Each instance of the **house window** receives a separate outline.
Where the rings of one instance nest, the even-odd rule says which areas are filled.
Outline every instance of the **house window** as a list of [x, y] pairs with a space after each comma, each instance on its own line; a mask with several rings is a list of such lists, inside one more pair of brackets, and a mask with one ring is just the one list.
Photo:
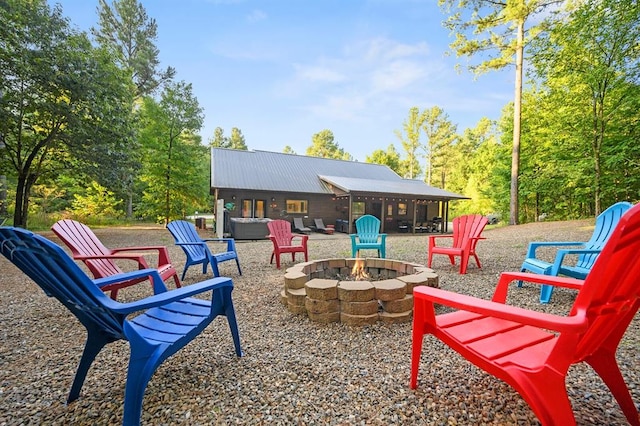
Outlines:
[[398, 203], [398, 215], [406, 215], [407, 213], [407, 207], [406, 203]]
[[361, 216], [365, 214], [365, 202], [353, 202], [352, 205], [352, 220], [356, 220], [357, 219]]
[[289, 199], [285, 201], [286, 207], [286, 212], [291, 213], [308, 214], [308, 200], [289, 200]]
[[265, 200], [247, 199], [242, 199], [242, 218], [265, 218], [265, 210], [266, 202]]

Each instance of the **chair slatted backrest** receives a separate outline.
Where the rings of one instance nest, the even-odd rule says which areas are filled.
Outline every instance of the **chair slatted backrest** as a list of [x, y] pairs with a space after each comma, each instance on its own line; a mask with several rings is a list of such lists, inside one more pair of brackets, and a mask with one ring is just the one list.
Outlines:
[[360, 243], [374, 243], [378, 242], [378, 238], [380, 235], [380, 220], [374, 216], [370, 215], [364, 215], [356, 220], [356, 232]]
[[291, 230], [291, 225], [288, 221], [284, 220], [275, 220], [267, 222], [267, 227], [270, 233], [270, 235], [274, 237], [278, 246], [290, 246], [293, 238], [293, 234]]
[[55, 297], [76, 316], [86, 328], [97, 328], [116, 339], [121, 339], [124, 335], [122, 325], [124, 320], [123, 316], [112, 312], [104, 304], [112, 302], [66, 253], [62, 248], [45, 238], [23, 229], [10, 227], [0, 227], [0, 249], [3, 255], [33, 280], [48, 296]]
[[[91, 229], [87, 226], [74, 220], [68, 219], [64, 219], [55, 223], [51, 229], [69, 248], [74, 256], [86, 256], [107, 255], [111, 255], [111, 250], [104, 246]], [[89, 259], [84, 262], [96, 278], [99, 277], [111, 276], [123, 272], [116, 264], [113, 260], [104, 258], [102, 259]]]
[[621, 339], [626, 329], [640, 306], [640, 252], [638, 248], [640, 240], [640, 203], [623, 216], [598, 257], [575, 300], [572, 312], [586, 312], [589, 319], [589, 328], [582, 336], [575, 355], [576, 360], [584, 359], [610, 338], [615, 345]]
[[324, 223], [322, 218], [315, 218], [314, 221], [314, 223], [317, 229], [320, 230], [326, 230], [326, 227]]
[[[176, 244], [181, 243], [199, 243], [203, 241], [194, 225], [190, 222], [182, 220], [173, 220], [166, 226], [174, 238]], [[201, 260], [207, 257], [206, 246], [194, 244], [188, 244], [181, 246], [189, 258], [193, 261]]]
[[[597, 217], [594, 231], [589, 241], [584, 244], [584, 249], [591, 250], [601, 250], [614, 230], [622, 216], [632, 207], [632, 204], [627, 202], [618, 202], [608, 208]], [[592, 267], [598, 256], [597, 252], [578, 255], [576, 266], [588, 269]]]
[[308, 229], [304, 224], [302, 218], [293, 218], [294, 226], [296, 229], [301, 230]]
[[[488, 220], [484, 215], [465, 215], [464, 216], [460, 216], [454, 219], [452, 223], [453, 231], [453, 241], [452, 246], [456, 248], [461, 248], [466, 247], [470, 239], [479, 237], [487, 224]], [[470, 246], [473, 250], [476, 241]]]

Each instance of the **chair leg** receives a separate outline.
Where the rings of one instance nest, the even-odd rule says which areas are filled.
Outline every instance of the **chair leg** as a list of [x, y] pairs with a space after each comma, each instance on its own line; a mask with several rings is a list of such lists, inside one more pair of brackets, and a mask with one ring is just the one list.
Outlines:
[[615, 358], [615, 353], [605, 349], [601, 349], [585, 360], [603, 380], [614, 396], [628, 421], [633, 426], [640, 426], [640, 419], [639, 414], [628, 389]]
[[211, 267], [213, 274], [214, 277], [219, 277], [220, 275], [220, 274], [217, 261], [213, 260], [209, 263], [211, 263]]
[[239, 275], [242, 275], [241, 267], [240, 266], [239, 260], [236, 256], [235, 260], [238, 269]]
[[184, 267], [182, 275], [181, 280], [184, 281], [186, 275], [187, 269], [188, 269], [190, 265], [185, 265], [185, 267]]
[[[243, 353], [241, 347], [239, 334], [235, 312], [231, 296], [232, 288], [226, 287], [214, 291], [214, 295], [212, 298], [212, 303], [219, 303], [222, 305], [218, 307], [212, 307], [212, 310], [217, 310], [222, 314], [226, 316], [230, 329], [234, 343], [235, 350], [237, 357], [242, 357]], [[221, 293], [221, 297], [217, 297], [219, 293]]]
[[178, 288], [182, 287], [181, 281], [180, 280], [176, 272], [173, 276], [174, 282], [176, 286], [176, 288]]
[[70, 403], [78, 398], [85, 379], [92, 363], [97, 355], [106, 344], [110, 343], [114, 339], [108, 339], [97, 330], [88, 330], [88, 334], [86, 343], [69, 395], [66, 403]]
[[540, 295], [540, 303], [547, 304], [549, 303], [553, 292], [554, 286], [550, 285], [543, 285], [541, 286]]
[[575, 425], [576, 423], [571, 404], [566, 390], [565, 377], [546, 369], [539, 373], [511, 376], [516, 382], [516, 389], [530, 406], [542, 424], [567, 425]]
[[118, 289], [114, 289], [110, 291], [110, 298], [113, 300], [117, 300]]
[[473, 253], [473, 258], [474, 256], [477, 265], [480, 270], [481, 268], [481, 264], [479, 260], [479, 258], [476, 253]]
[[460, 274], [466, 274], [467, 269], [469, 260], [469, 254], [467, 253], [463, 253], [461, 257], [460, 271]]
[[139, 425], [142, 409], [144, 395], [148, 382], [159, 364], [164, 358], [161, 351], [158, 353], [137, 353], [132, 346], [126, 381], [125, 391], [123, 425]]

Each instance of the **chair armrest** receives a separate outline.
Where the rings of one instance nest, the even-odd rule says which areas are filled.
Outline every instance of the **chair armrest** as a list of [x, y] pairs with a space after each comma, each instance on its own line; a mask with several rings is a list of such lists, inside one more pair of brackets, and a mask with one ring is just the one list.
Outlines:
[[232, 251], [236, 251], [235, 248], [235, 239], [233, 238], [210, 238], [208, 239], [203, 239], [202, 241], [206, 243], [210, 242], [219, 243], [226, 243], [228, 252]]
[[206, 246], [206, 243], [203, 241], [199, 242], [176, 242], [175, 244], [178, 246]]
[[588, 326], [588, 320], [582, 311], [570, 316], [562, 316], [530, 310], [493, 301], [490, 301], [427, 286], [419, 286], [414, 288], [414, 295], [416, 301], [423, 300], [470, 312], [517, 322], [560, 332], [584, 332]]
[[202, 282], [170, 290], [139, 300], [133, 302], [123, 303], [107, 298], [106, 297], [105, 305], [117, 313], [128, 314], [141, 310], [143, 310], [157, 306], [161, 306], [174, 301], [182, 300], [188, 297], [203, 293], [211, 290], [215, 290], [220, 288], [229, 287], [233, 288], [233, 284], [231, 279], [226, 277], [216, 277]]
[[551, 270], [550, 275], [558, 275], [558, 271], [559, 271], [561, 267], [565, 257], [568, 255], [595, 254], [600, 254], [602, 250], [600, 249], [562, 249], [557, 251], [555, 260]]
[[577, 290], [581, 289], [584, 281], [579, 279], [531, 273], [523, 272], [503, 272], [500, 276], [493, 296], [492, 301], [501, 303], [505, 303], [508, 291], [509, 284], [519, 281], [525, 281], [532, 283], [543, 285], [549, 285]]
[[551, 247], [556, 246], [560, 247], [573, 245], [576, 246], [584, 245], [584, 242], [530, 242], [528, 248], [526, 258], [536, 258], [536, 250], [540, 247]]
[[119, 252], [130, 251], [147, 251], [166, 250], [166, 246], [140, 246], [136, 247], [124, 247], [111, 249], [111, 251], [115, 253]]
[[90, 260], [108, 259], [119, 260], [132, 260], [138, 263], [140, 269], [146, 269], [149, 267], [146, 261], [142, 255], [138, 254], [133, 254], [118, 253], [114, 254], [94, 255], [77, 255], [73, 256], [74, 259], [83, 261]]
[[436, 239], [449, 239], [453, 241], [453, 235], [432, 235], [428, 236], [428, 248], [431, 249], [437, 246], [436, 241]]
[[157, 269], [149, 268], [145, 269], [141, 269], [134, 271], [117, 274], [92, 280], [94, 284], [101, 288], [107, 285], [114, 284], [140, 278], [147, 278], [152, 282], [153, 286], [154, 294], [157, 294], [168, 291]]
[[158, 251], [158, 265], [165, 264], [169, 264], [170, 262], [168, 254], [167, 246], [139, 246], [137, 247], [123, 247], [119, 248], [111, 249], [112, 253], [116, 253], [132, 251]]

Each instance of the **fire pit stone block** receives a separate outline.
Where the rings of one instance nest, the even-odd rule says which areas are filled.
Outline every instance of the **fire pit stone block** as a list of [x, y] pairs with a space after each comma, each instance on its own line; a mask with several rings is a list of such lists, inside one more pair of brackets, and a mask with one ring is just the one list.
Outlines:
[[[338, 258], [303, 262], [286, 269], [284, 285], [280, 295], [281, 302], [294, 314], [306, 314], [312, 321], [327, 323], [340, 321], [348, 325], [357, 326], [373, 324], [378, 321], [391, 324], [411, 321], [413, 310], [413, 288], [419, 284], [439, 288], [438, 276], [432, 269], [419, 264], [390, 259], [370, 258]], [[361, 273], [369, 277], [369, 281], [362, 280]], [[345, 280], [340, 277], [351, 277]]]

